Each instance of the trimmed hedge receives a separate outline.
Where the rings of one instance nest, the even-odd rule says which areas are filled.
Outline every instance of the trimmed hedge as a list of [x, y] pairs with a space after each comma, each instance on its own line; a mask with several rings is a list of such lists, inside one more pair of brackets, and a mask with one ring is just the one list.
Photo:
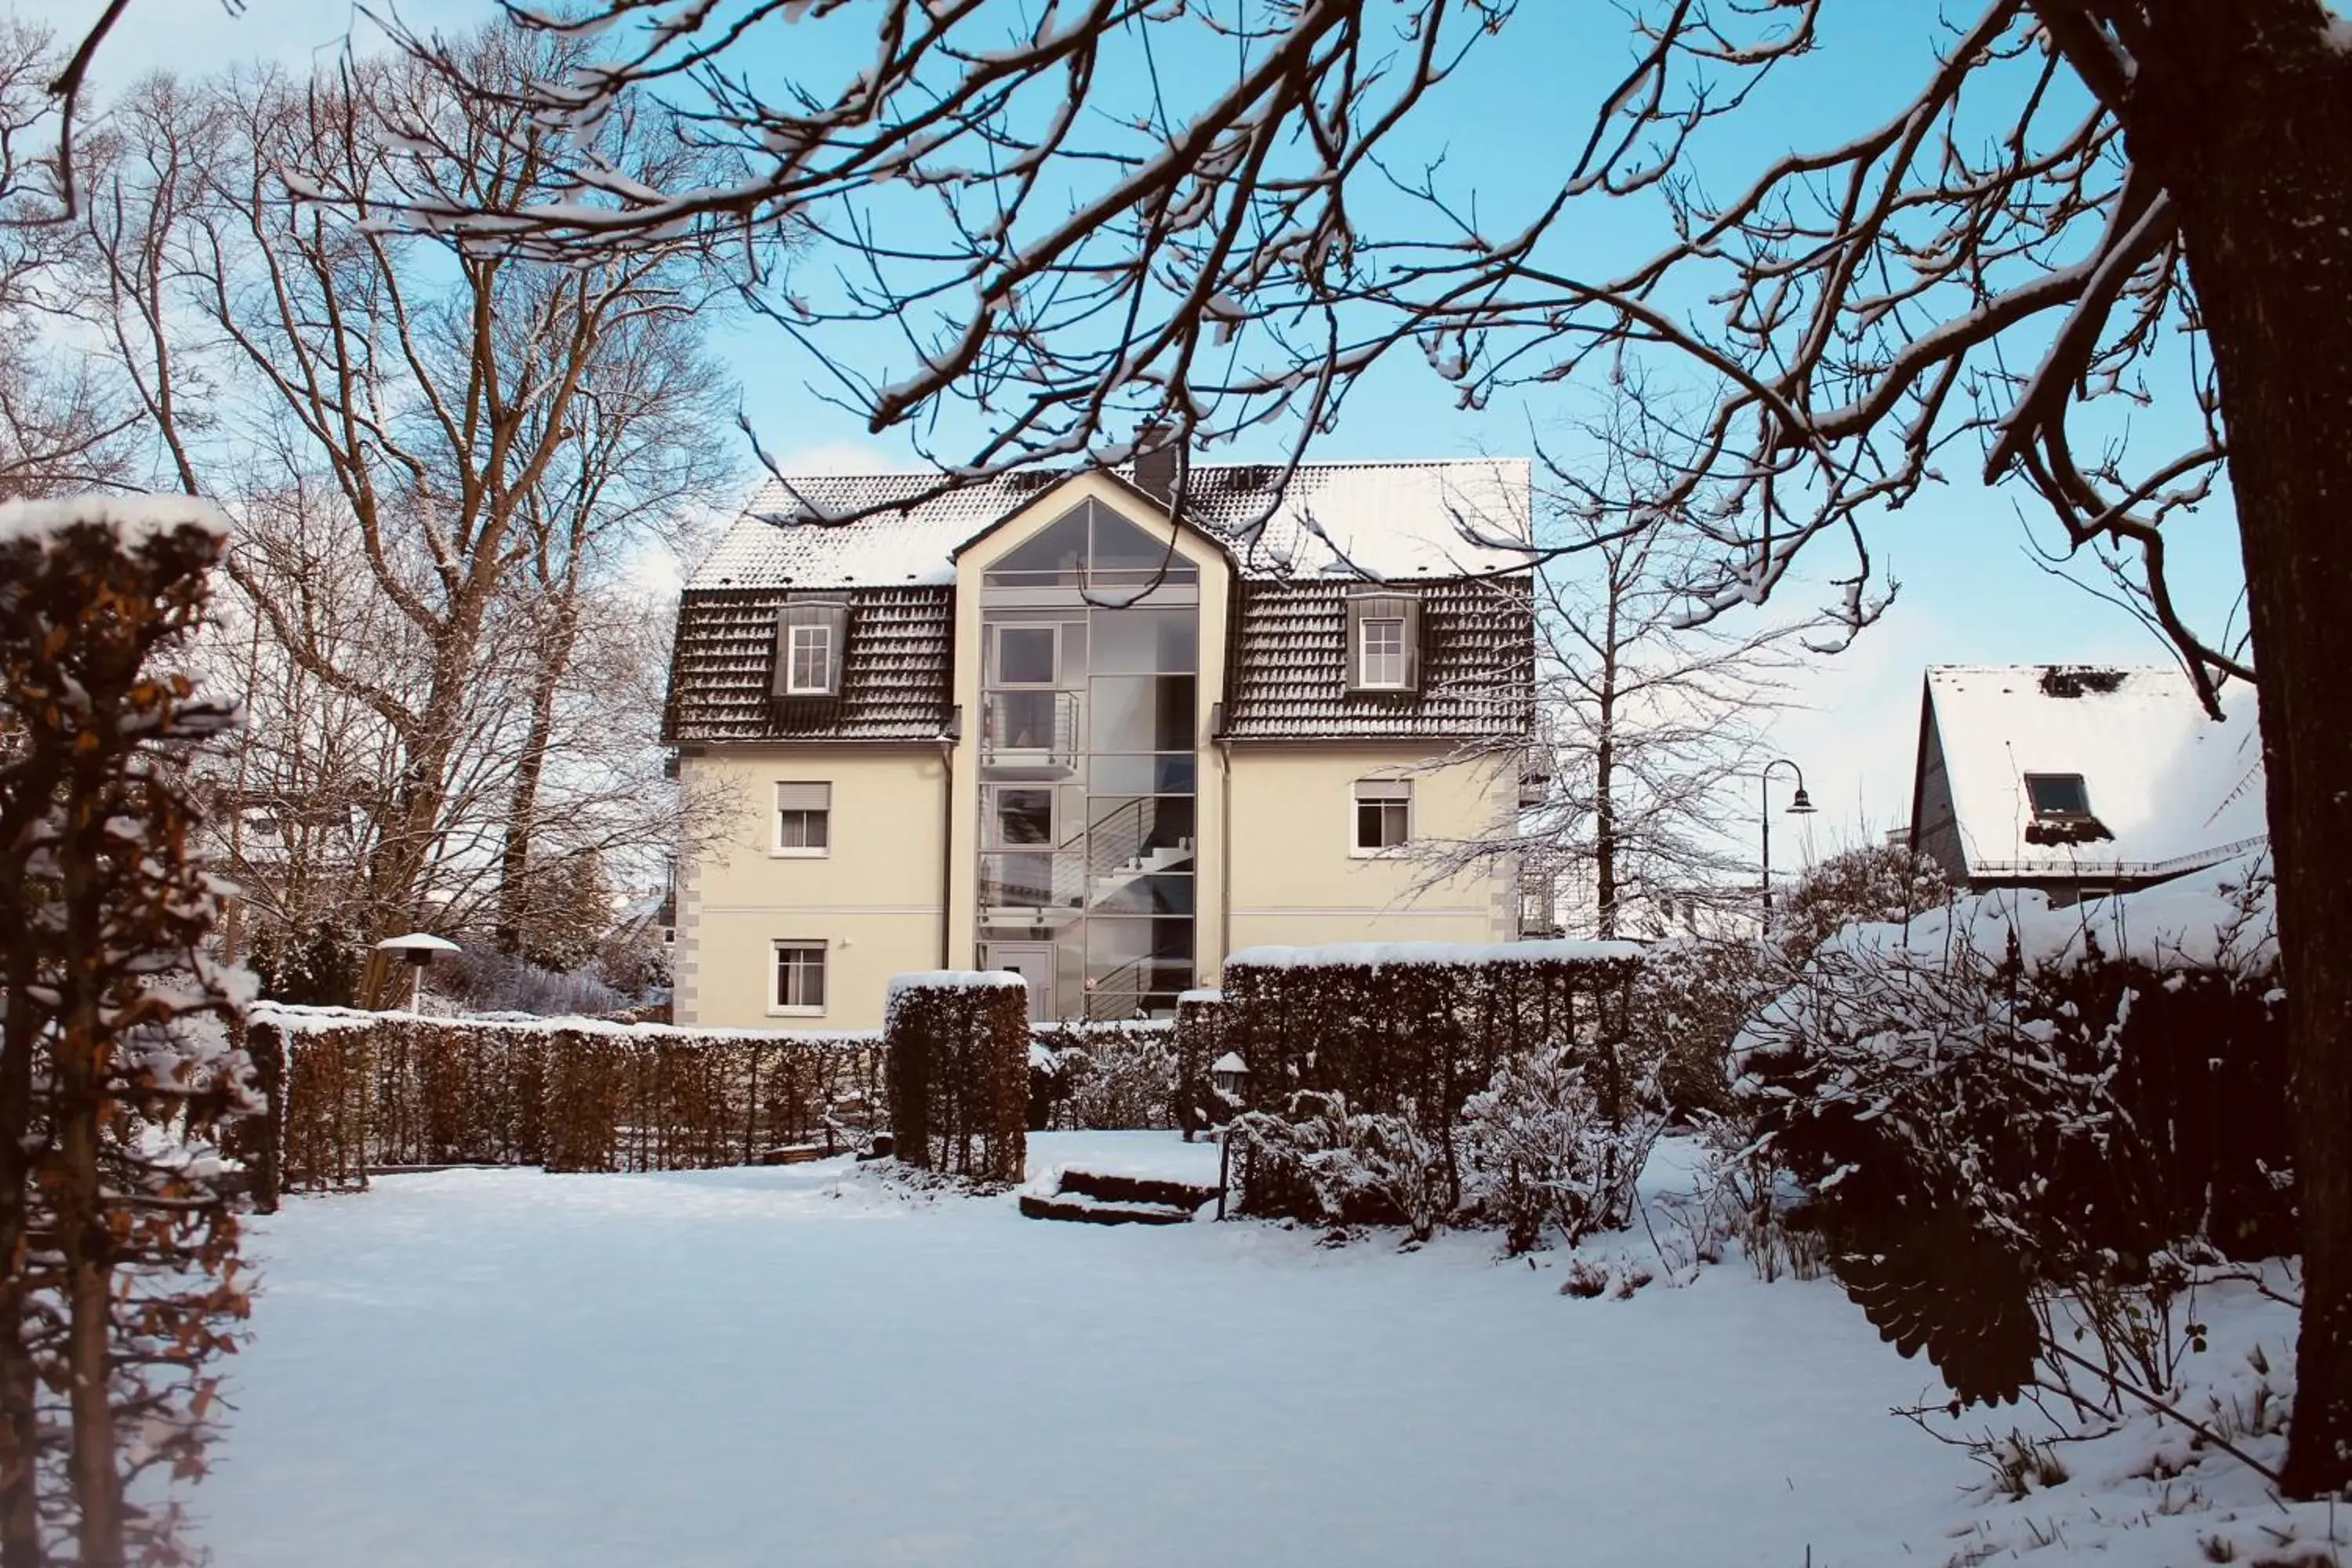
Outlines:
[[1178, 999], [1172, 1041], [1174, 1060], [1173, 1120], [1187, 1142], [1225, 1119], [1213, 1091], [1212, 1066], [1224, 1052], [1226, 1008], [1223, 992], [1215, 990], [1198, 990], [1182, 993]]
[[[1244, 950], [1223, 966], [1222, 1008], [1204, 1008], [1185, 1044], [1188, 1061], [1214, 1041], [1247, 1063], [1241, 1098], [1248, 1111], [1290, 1117], [1295, 1108], [1344, 1105], [1352, 1115], [1399, 1118], [1432, 1150], [1438, 1172], [1437, 1207], [1451, 1215], [1465, 1202], [1461, 1132], [1468, 1101], [1489, 1088], [1504, 1066], [1568, 1050], [1580, 1061], [1605, 1117], [1619, 1121], [1632, 1111], [1639, 1082], [1626, 1058], [1627, 999], [1642, 951], [1630, 942], [1535, 942], [1480, 947], [1417, 943]], [[1317, 1218], [1321, 1205], [1289, 1161], [1243, 1161], [1240, 1212]]]
[[902, 1162], [982, 1183], [1018, 1183], [1025, 1173], [1030, 1032], [1024, 984], [1018, 975], [1002, 972], [937, 971], [898, 975], [889, 983], [884, 1037], [887, 1092], [895, 1153]]
[[604, 1024], [583, 1019], [513, 1022], [263, 1006], [248, 1021], [246, 1037], [272, 1113], [249, 1151], [262, 1194], [363, 1185], [371, 1169], [458, 1163], [541, 1166], [551, 1171], [643, 1171], [704, 1168], [756, 1162], [773, 1149], [815, 1145], [834, 1152], [871, 1134], [879, 1100], [879, 1044], [873, 1036], [794, 1036]]

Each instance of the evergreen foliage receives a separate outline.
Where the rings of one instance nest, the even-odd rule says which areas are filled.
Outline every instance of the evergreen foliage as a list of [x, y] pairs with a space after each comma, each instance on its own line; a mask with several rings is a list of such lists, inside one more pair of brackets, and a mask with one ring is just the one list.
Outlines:
[[1003, 974], [943, 972], [894, 979], [885, 1018], [885, 1076], [894, 1152], [906, 1163], [983, 1184], [1017, 1184], [1025, 1174], [1030, 1033], [1024, 986]]

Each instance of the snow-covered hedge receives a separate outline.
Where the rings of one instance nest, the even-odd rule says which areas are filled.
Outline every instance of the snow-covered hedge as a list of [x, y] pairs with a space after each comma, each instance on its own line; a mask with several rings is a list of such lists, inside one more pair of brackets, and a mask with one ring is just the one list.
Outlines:
[[[1577, 1103], [1552, 1108], [1562, 1115], [1619, 1130], [1637, 1123], [1654, 1089], [1654, 1065], [1635, 1060], [1626, 1043], [1627, 995], [1642, 951], [1627, 942], [1546, 942], [1502, 944], [1399, 943], [1244, 950], [1228, 960], [1223, 974], [1222, 1043], [1243, 1062], [1239, 1208], [1244, 1212], [1326, 1219], [1401, 1221], [1420, 1231], [1443, 1219], [1496, 1218], [1493, 1186], [1475, 1164], [1465, 1131], [1472, 1100], [1529, 1076], [1572, 1087]], [[1555, 1184], [1584, 1179], [1555, 1172]]]
[[1017, 974], [1003, 972], [939, 971], [900, 974], [890, 982], [886, 1004], [885, 1076], [894, 1152], [902, 1161], [983, 1183], [1017, 1183], [1024, 1178], [1031, 1038], [1025, 983]]
[[873, 1131], [879, 1098], [879, 1039], [872, 1034], [782, 1034], [747, 1030], [697, 1030], [577, 1018], [488, 1020], [262, 1005], [247, 1020], [247, 1047], [259, 1068], [273, 1110], [256, 1163], [274, 1174], [268, 1192], [364, 1184], [370, 1169], [439, 1163], [531, 1164], [552, 1170], [638, 1171], [707, 1167], [754, 1162], [781, 1148], [854, 1146]]
[[1802, 1182], [1841, 1279], [1876, 1323], [1908, 1352], [1924, 1347], [1963, 1400], [2011, 1397], [2032, 1375], [2044, 1332], [2040, 1306], [2053, 1290], [2078, 1304], [2114, 1301], [2121, 1343], [2161, 1300], [2180, 1258], [2259, 1257], [2293, 1248], [2294, 1193], [2270, 875], [2255, 858], [2141, 892], [2053, 909], [2040, 893], [2008, 892], [1965, 899], [1906, 923], [1848, 927], [1822, 943], [1792, 985], [1749, 1023], [1735, 1043], [1736, 1095], [1756, 1119], [1756, 1152]]

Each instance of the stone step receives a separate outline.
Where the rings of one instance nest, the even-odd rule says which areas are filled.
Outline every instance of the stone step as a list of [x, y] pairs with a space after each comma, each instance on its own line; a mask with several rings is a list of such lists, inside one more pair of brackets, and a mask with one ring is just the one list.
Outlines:
[[1188, 1223], [1192, 1219], [1192, 1210], [1160, 1204], [1098, 1201], [1067, 1194], [1023, 1194], [1018, 1200], [1021, 1214], [1034, 1219], [1065, 1221], [1110, 1226], [1129, 1224], [1167, 1225]]
[[1078, 1194], [1108, 1202], [1155, 1205], [1184, 1210], [1188, 1215], [1217, 1197], [1216, 1187], [1162, 1178], [1150, 1178], [1110, 1173], [1072, 1169], [1062, 1172], [1058, 1187], [1062, 1194]]

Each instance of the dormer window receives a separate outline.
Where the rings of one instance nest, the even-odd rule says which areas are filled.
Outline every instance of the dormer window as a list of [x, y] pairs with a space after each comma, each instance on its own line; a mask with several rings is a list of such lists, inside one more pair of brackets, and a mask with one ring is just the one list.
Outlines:
[[1384, 589], [1352, 593], [1348, 600], [1349, 684], [1350, 690], [1363, 692], [1395, 692], [1419, 689], [1421, 605], [1418, 595]]
[[2084, 780], [2081, 774], [2029, 774], [2025, 775], [2025, 784], [2035, 817], [2045, 820], [2086, 818], [2092, 815]]

